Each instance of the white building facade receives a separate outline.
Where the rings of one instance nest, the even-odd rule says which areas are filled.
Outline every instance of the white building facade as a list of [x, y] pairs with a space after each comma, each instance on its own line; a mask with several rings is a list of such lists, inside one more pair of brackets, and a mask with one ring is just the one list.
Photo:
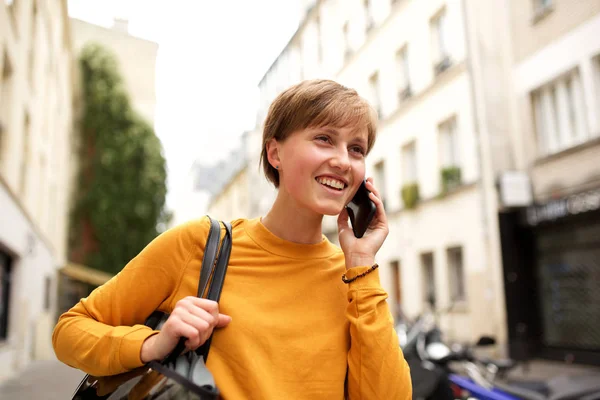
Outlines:
[[[310, 3], [305, 20], [260, 83], [261, 97], [257, 128], [249, 145], [251, 166], [258, 162], [262, 125], [269, 104], [280, 91], [303, 79], [330, 78], [355, 89], [372, 103], [380, 115], [380, 128], [376, 144], [368, 158], [368, 171], [384, 197], [390, 224], [390, 235], [378, 255], [383, 283], [393, 310], [415, 317], [434, 299], [436, 309], [453, 308], [441, 317], [442, 328], [451, 339], [472, 340], [483, 334], [494, 334], [502, 344], [506, 339], [503, 290], [493, 163], [481, 163], [482, 153], [491, 153], [486, 135], [491, 132], [502, 138], [505, 127], [489, 120], [507, 120], [508, 106], [486, 112], [485, 106], [508, 97], [508, 36], [500, 37], [506, 30], [507, 11], [501, 5], [481, 7], [479, 2], [455, 0], [416, 1], [402, 0], [339, 1], [323, 0]], [[262, 176], [249, 176], [251, 188], [262, 183], [266, 189], [254, 191], [254, 215], [264, 214], [274, 195]], [[482, 87], [485, 75], [477, 72], [485, 67], [492, 68], [498, 73], [494, 93]], [[326, 235], [336, 242], [337, 229], [334, 218], [327, 218], [324, 227]], [[491, 41], [497, 53], [493, 58], [481, 52], [481, 41]], [[484, 16], [496, 26], [505, 24], [500, 34], [485, 24], [471, 22]], [[499, 150], [507, 141], [497, 140], [494, 149]]]
[[[511, 104], [513, 112], [511, 140], [515, 156], [515, 170], [528, 184], [532, 204], [521, 207], [504, 207], [500, 214], [508, 316], [508, 331], [511, 354], [517, 358], [542, 357], [577, 363], [600, 364], [600, 298], [597, 289], [600, 278], [600, 2], [571, 2], [566, 0], [530, 1], [524, 8], [519, 0], [511, 0], [512, 80], [514, 95]], [[507, 184], [503, 189], [509, 196], [516, 188]]]
[[51, 332], [55, 321], [57, 269], [65, 263], [66, 256], [72, 151], [74, 65], [66, 1], [46, 2], [31, 0], [3, 2], [0, 6], [0, 147], [0, 380], [20, 371], [33, 359], [52, 357]]
[[116, 19], [112, 28], [107, 28], [80, 20], [71, 18], [74, 52], [77, 56], [85, 45], [91, 43], [97, 43], [103, 45], [117, 57], [119, 72], [122, 76], [133, 108], [154, 127], [156, 100], [155, 80], [156, 74], [156, 62], [158, 50], [158, 43], [133, 36], [128, 32], [128, 21]]

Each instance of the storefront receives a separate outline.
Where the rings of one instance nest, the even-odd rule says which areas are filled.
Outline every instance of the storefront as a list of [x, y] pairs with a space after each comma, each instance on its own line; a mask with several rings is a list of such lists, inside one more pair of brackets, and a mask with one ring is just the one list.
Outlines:
[[517, 359], [538, 357], [561, 360], [568, 362], [600, 365], [600, 187], [514, 211], [499, 214], [500, 222], [510, 355]]

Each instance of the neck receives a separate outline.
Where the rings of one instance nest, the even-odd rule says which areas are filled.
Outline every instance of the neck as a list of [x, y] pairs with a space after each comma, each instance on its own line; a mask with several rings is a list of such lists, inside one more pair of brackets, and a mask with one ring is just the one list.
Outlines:
[[278, 237], [287, 241], [304, 244], [315, 244], [322, 241], [322, 220], [323, 216], [306, 209], [298, 206], [290, 207], [289, 202], [284, 199], [285, 196], [281, 190], [270, 210], [261, 221], [266, 228], [272, 233]]

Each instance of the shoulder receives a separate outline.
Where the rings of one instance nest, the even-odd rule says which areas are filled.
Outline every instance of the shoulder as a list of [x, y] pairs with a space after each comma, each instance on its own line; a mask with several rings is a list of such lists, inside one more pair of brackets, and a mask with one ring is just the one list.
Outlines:
[[164, 250], [168, 250], [188, 253], [194, 248], [199, 246], [203, 248], [210, 228], [210, 222], [208, 217], [204, 217], [188, 221], [170, 228], [158, 235], [147, 247], [141, 254], [143, 255], [147, 250], [161, 248]]
[[[182, 244], [187, 246], [192, 245], [198, 246], [200, 249], [204, 249], [211, 226], [211, 219], [208, 215], [197, 219], [192, 220], [172, 228], [170, 235], [179, 237]], [[230, 221], [221, 221], [215, 218], [211, 218], [220, 224], [221, 230], [221, 238], [223, 238], [225, 234], [225, 229], [224, 222], [228, 222], [231, 226], [233, 231], [236, 231], [244, 226], [247, 221], [246, 219], [238, 219]]]

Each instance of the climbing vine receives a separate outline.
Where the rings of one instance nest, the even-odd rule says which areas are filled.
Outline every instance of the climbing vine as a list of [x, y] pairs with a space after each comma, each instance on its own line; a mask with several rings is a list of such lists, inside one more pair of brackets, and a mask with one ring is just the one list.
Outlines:
[[165, 209], [166, 185], [166, 168], [161, 144], [152, 127], [138, 115], [133, 110], [114, 56], [100, 45], [90, 44], [83, 48], [79, 61], [81, 76], [82, 109], [78, 141], [79, 176], [75, 186], [74, 203], [71, 218], [70, 241], [70, 259], [109, 273], [116, 273], [159, 233], [157, 227], [165, 223], [169, 216]]

